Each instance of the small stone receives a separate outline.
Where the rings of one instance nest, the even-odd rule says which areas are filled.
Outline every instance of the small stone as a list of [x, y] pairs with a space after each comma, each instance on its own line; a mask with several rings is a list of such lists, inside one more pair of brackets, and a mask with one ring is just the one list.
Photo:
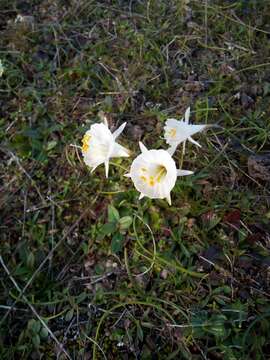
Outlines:
[[139, 125], [135, 125], [130, 132], [132, 137], [132, 139], [137, 140], [135, 141], [141, 140], [141, 139], [143, 135], [143, 130]]
[[165, 280], [166, 278], [167, 280], [168, 275], [168, 271], [165, 269], [163, 269], [160, 275], [161, 278]]
[[26, 15], [22, 15], [18, 14], [15, 20], [15, 24], [21, 28], [19, 29], [26, 31], [30, 31], [34, 30], [35, 22], [35, 20], [33, 16]]
[[258, 179], [266, 181], [270, 181], [270, 153], [266, 153], [268, 154], [260, 155], [253, 155], [248, 158], [248, 172], [250, 176], [256, 179]]
[[246, 109], [250, 107], [254, 104], [254, 100], [249, 96], [245, 93], [242, 93], [241, 96], [241, 102], [242, 106]]

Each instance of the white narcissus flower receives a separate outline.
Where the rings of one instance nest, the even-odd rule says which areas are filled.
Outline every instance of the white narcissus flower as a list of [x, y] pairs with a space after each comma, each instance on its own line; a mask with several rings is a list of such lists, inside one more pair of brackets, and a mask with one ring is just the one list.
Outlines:
[[111, 132], [108, 127], [107, 121], [105, 121], [105, 124], [101, 123], [96, 123], [91, 125], [90, 129], [85, 134], [82, 140], [82, 152], [84, 161], [88, 166], [92, 168], [92, 173], [96, 168], [96, 167], [103, 163], [105, 164], [105, 174], [108, 178], [109, 166], [109, 159], [115, 157], [129, 157], [129, 151], [115, 141], [117, 137], [121, 134], [125, 127], [126, 123], [122, 124], [115, 132]]
[[164, 129], [165, 131], [165, 140], [170, 146], [168, 153], [173, 154], [179, 144], [188, 140], [200, 147], [200, 144], [194, 140], [191, 136], [203, 130], [210, 125], [197, 125], [189, 124], [190, 110], [190, 106], [185, 113], [185, 119], [180, 120], [172, 119], [167, 119]]
[[134, 159], [131, 166], [130, 173], [125, 175], [131, 178], [136, 188], [140, 193], [140, 200], [145, 196], [154, 199], [158, 198], [162, 199], [166, 198], [170, 206], [171, 204], [171, 200], [170, 193], [174, 186], [177, 178], [177, 176], [183, 176], [192, 174], [193, 172], [185, 170], [177, 170], [176, 167], [175, 162], [167, 151], [163, 150], [149, 150], [140, 142], [140, 148], [142, 153]]

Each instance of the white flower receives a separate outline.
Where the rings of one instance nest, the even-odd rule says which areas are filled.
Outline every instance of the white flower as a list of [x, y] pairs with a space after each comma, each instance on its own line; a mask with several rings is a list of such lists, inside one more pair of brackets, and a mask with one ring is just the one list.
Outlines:
[[140, 200], [145, 196], [153, 199], [158, 198], [162, 199], [166, 198], [169, 204], [171, 205], [171, 200], [170, 193], [174, 186], [177, 178], [177, 176], [183, 176], [192, 174], [193, 172], [185, 170], [177, 170], [175, 163], [170, 154], [164, 150], [148, 150], [141, 142], [140, 144], [141, 153], [132, 163], [130, 171], [126, 176], [131, 178], [136, 188], [140, 193]]
[[167, 119], [164, 129], [165, 131], [165, 138], [166, 142], [170, 145], [169, 152], [171, 154], [173, 154], [179, 144], [188, 140], [200, 147], [200, 144], [194, 140], [191, 136], [203, 130], [210, 125], [195, 125], [189, 124], [190, 108], [188, 108], [185, 113], [185, 120], [182, 119], [179, 121], [175, 119]]
[[109, 130], [108, 125], [106, 120], [105, 124], [99, 123], [92, 124], [90, 128], [85, 134], [82, 140], [82, 152], [84, 161], [88, 166], [92, 168], [92, 173], [96, 167], [103, 163], [105, 164], [105, 171], [106, 177], [108, 177], [109, 167], [109, 159], [113, 157], [129, 157], [129, 151], [115, 141], [117, 137], [121, 134], [125, 127], [126, 123], [123, 124], [113, 133]]

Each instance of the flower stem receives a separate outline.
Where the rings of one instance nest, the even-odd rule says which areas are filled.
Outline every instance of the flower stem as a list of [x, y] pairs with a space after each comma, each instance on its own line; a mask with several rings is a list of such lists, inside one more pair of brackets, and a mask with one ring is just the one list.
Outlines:
[[183, 144], [182, 152], [181, 155], [179, 169], [182, 169], [183, 164], [184, 160], [185, 151], [186, 145], [186, 141], [184, 141]]

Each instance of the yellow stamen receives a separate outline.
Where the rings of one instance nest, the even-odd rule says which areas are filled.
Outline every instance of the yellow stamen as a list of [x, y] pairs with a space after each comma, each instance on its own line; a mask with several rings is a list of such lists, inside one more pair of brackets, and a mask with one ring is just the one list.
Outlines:
[[160, 182], [162, 178], [166, 175], [167, 171], [165, 167], [161, 167], [161, 168], [156, 177], [158, 183], [159, 182]]
[[169, 137], [170, 135], [173, 139], [176, 135], [176, 131], [177, 132], [175, 128], [172, 128], [169, 132]]
[[82, 151], [85, 152], [89, 149], [89, 143], [91, 136], [92, 135], [86, 134], [85, 134], [82, 140]]
[[140, 170], [143, 174], [140, 177], [141, 180], [148, 184], [148, 186], [150, 186], [152, 187], [156, 185], [156, 182], [160, 183], [165, 176], [166, 176], [167, 172], [166, 168], [163, 166], [161, 165], [157, 167], [155, 173], [154, 171], [154, 175], [149, 175], [148, 170], [149, 169], [144, 168], [140, 168]]

